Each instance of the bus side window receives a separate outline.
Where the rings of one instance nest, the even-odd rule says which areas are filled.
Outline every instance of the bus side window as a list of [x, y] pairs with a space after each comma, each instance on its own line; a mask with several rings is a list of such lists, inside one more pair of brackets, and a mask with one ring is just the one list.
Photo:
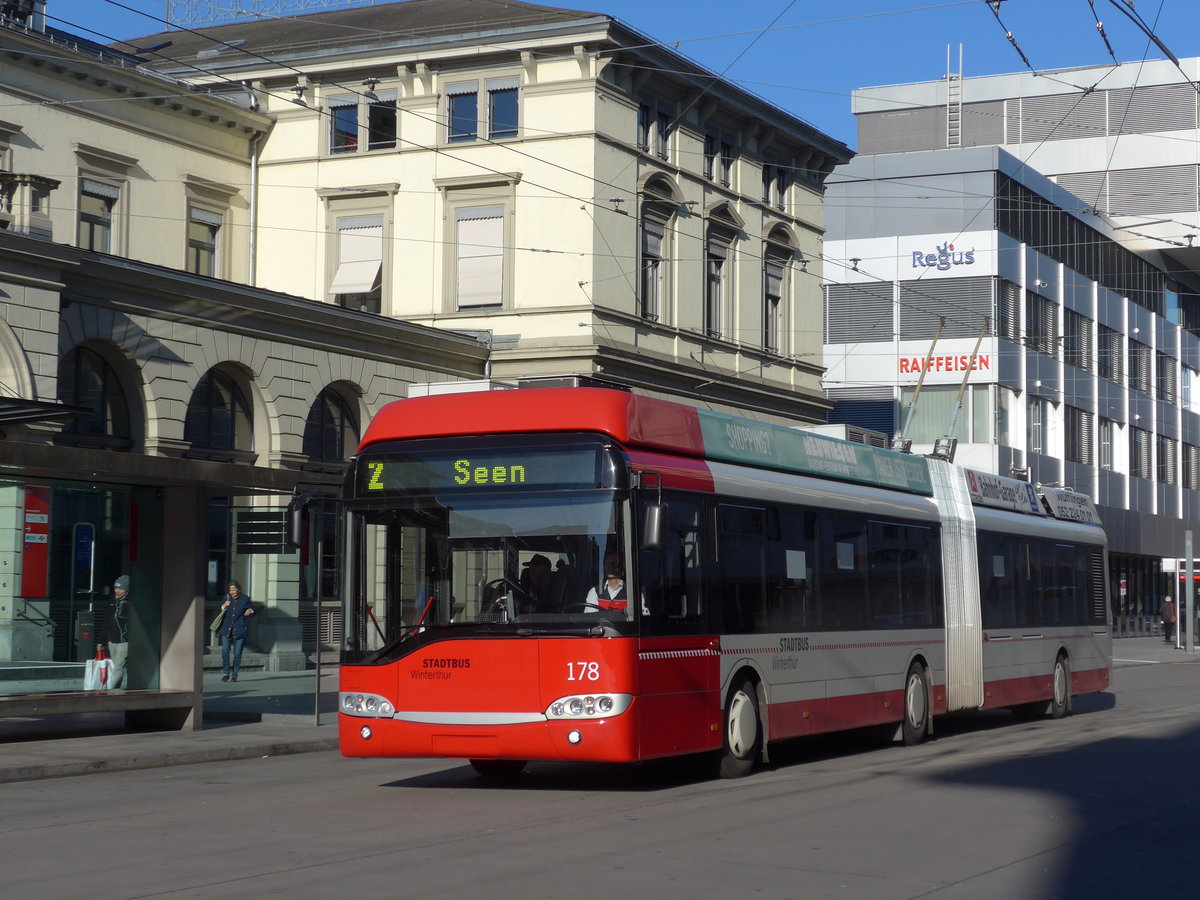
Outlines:
[[825, 517], [821, 538], [821, 585], [822, 619], [827, 630], [855, 630], [869, 627], [867, 597], [867, 523], [864, 517], [840, 513]]
[[702, 519], [700, 504], [689, 498], [671, 495], [668, 499], [669, 515], [665, 546], [662, 551], [642, 551], [639, 555], [639, 585], [649, 613], [644, 621], [643, 634], [689, 634], [705, 632], [708, 627], [703, 606], [702, 583], [704, 544], [701, 526]]
[[765, 508], [725, 504], [718, 506], [718, 534], [724, 629], [726, 633], [752, 633], [765, 631], [767, 626], [765, 583], [767, 512]]
[[774, 631], [808, 631], [822, 629], [815, 579], [815, 568], [817, 560], [816, 515], [812, 510], [784, 507], [779, 514], [780, 519], [778, 540], [772, 539], [769, 533], [767, 568], [769, 630]]

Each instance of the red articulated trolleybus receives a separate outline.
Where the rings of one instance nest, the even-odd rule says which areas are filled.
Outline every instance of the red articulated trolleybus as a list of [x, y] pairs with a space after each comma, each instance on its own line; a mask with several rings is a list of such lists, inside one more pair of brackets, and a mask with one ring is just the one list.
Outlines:
[[530, 760], [630, 762], [709, 752], [726, 777], [746, 774], [765, 758], [769, 742], [861, 726], [896, 725], [896, 738], [918, 744], [942, 713], [1004, 707], [1030, 714], [1065, 715], [1075, 694], [1102, 691], [1110, 682], [1111, 654], [1105, 536], [1089, 498], [913, 456], [605, 388], [571, 387], [447, 394], [393, 402], [376, 415], [347, 474], [347, 614], [339, 699], [339, 739], [344, 756], [466, 758], [483, 775], [514, 774]]

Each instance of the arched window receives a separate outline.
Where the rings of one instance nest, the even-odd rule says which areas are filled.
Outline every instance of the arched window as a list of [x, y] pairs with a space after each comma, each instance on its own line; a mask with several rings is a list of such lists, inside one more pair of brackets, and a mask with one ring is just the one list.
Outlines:
[[790, 234], [784, 228], [775, 228], [770, 232], [764, 245], [763, 260], [763, 307], [762, 311], [763, 333], [763, 349], [777, 353], [784, 352], [784, 330], [785, 315], [788, 305], [785, 300], [789, 293], [788, 270], [794, 251]]
[[62, 431], [63, 438], [69, 441], [101, 444], [116, 449], [128, 449], [132, 443], [132, 421], [129, 403], [116, 372], [98, 352], [85, 346], [78, 346], [60, 361], [58, 379], [58, 396], [63, 403], [88, 408], [91, 414], [69, 420]]
[[209, 450], [243, 452], [253, 451], [253, 424], [251, 408], [242, 389], [230, 374], [214, 369], [205, 374], [194, 391], [188, 407], [185, 425], [185, 439], [191, 443], [193, 450]]
[[679, 208], [680, 198], [678, 190], [674, 184], [664, 177], [654, 177], [646, 182], [642, 190], [643, 198], [639, 225], [640, 241], [640, 272], [638, 288], [638, 302], [640, 315], [651, 321], [663, 320], [668, 281], [670, 234], [673, 220]]
[[341, 393], [332, 388], [326, 388], [318, 397], [311, 408], [306, 422], [303, 440], [303, 452], [314, 462], [343, 463], [355, 452], [359, 437], [357, 417], [352, 406]]
[[737, 299], [734, 295], [733, 258], [736, 243], [745, 223], [729, 201], [721, 200], [709, 206], [706, 211], [707, 221], [704, 254], [705, 268], [703, 326], [705, 334], [713, 338], [728, 337], [726, 319], [730, 314]]

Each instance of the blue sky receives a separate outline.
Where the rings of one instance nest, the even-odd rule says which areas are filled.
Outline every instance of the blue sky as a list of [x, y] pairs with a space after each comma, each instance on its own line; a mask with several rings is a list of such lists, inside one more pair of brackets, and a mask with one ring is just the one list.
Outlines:
[[[594, 2], [566, 1], [546, 4], [608, 13], [652, 39], [675, 44], [680, 52], [854, 147], [857, 139], [850, 104], [850, 91], [874, 85], [938, 79], [945, 73], [947, 45], [952, 45], [956, 68], [959, 44], [963, 45], [965, 76], [1028, 70], [1004, 32], [1009, 31], [1033, 67], [1039, 71], [1113, 63], [1095, 25], [1101, 20], [1118, 62], [1132, 64], [1144, 58], [1166, 58], [1111, 1], [1107, 0], [1000, 0], [1000, 25], [988, 0], [842, 0], [836, 3], [812, 0], [598, 0]], [[47, 0], [50, 24], [103, 42], [159, 32], [166, 8], [165, 0]], [[1136, 9], [1176, 57], [1200, 56], [1200, 0], [1136, 0]], [[230, 0], [229, 7], [249, 4]]]

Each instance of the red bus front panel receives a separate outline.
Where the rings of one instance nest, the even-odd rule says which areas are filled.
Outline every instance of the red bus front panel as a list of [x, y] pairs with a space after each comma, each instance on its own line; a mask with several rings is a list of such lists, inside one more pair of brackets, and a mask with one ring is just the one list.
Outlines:
[[637, 701], [613, 716], [555, 717], [546, 712], [564, 698], [631, 697], [636, 691], [636, 640], [622, 639], [534, 638], [470, 639], [429, 643], [397, 661], [380, 665], [342, 665], [341, 692], [378, 695], [391, 702], [393, 710], [387, 718], [352, 715], [342, 709], [339, 718], [341, 749], [345, 756], [380, 756], [583, 760], [628, 762], [638, 758], [636, 731]]

